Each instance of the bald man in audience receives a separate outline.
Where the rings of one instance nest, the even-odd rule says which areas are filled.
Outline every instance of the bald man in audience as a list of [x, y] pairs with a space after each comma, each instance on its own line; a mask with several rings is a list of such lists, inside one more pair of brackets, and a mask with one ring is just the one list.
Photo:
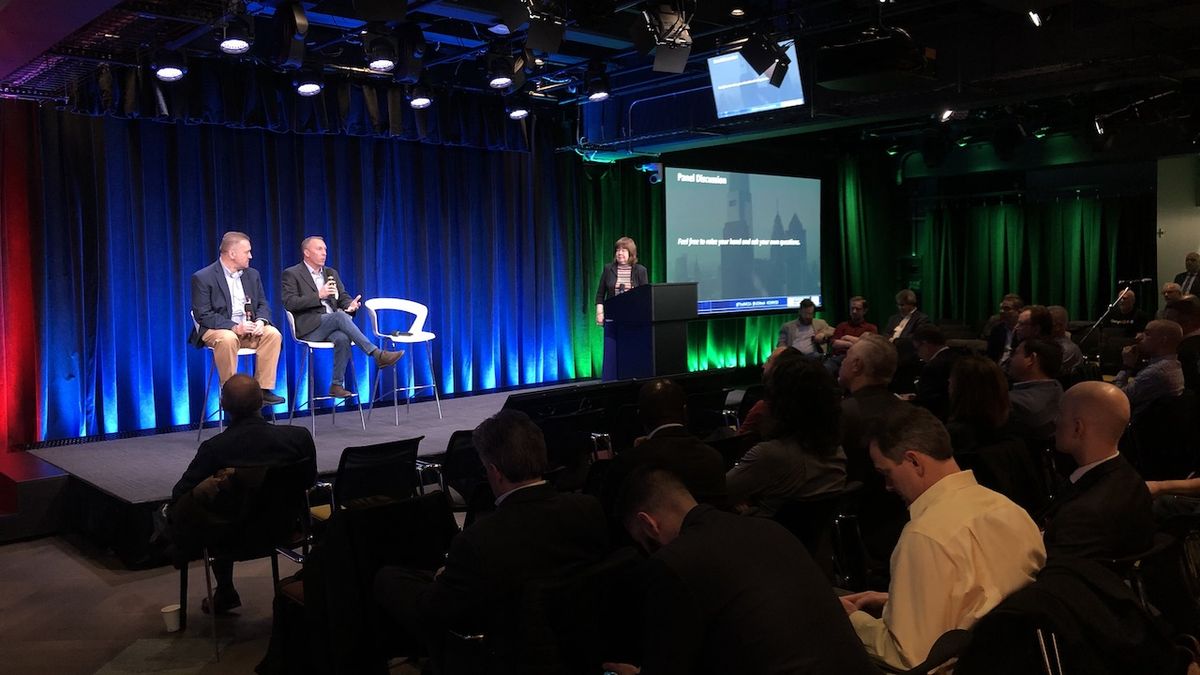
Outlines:
[[866, 431], [870, 424], [879, 419], [895, 407], [906, 405], [887, 389], [897, 369], [898, 357], [895, 346], [882, 335], [869, 334], [861, 337], [848, 351], [838, 373], [839, 384], [851, 394], [842, 400], [842, 443], [848, 459], [848, 479], [861, 480], [875, 475], [867, 451]]
[[1179, 395], [1186, 385], [1177, 352], [1183, 333], [1180, 325], [1172, 321], [1156, 320], [1147, 324], [1145, 331], [1139, 335], [1136, 343], [1124, 348], [1122, 352], [1123, 369], [1116, 375], [1113, 383], [1123, 391], [1128, 398], [1134, 415], [1138, 414], [1156, 400], [1162, 397]]
[[874, 431], [869, 451], [876, 468], [908, 506], [911, 519], [905, 527], [890, 561], [891, 578], [888, 593], [869, 591], [842, 597], [843, 605], [868, 653], [896, 669], [909, 669], [925, 660], [936, 639], [950, 629], [968, 629], [1010, 594], [1031, 582], [1045, 562], [1046, 552], [1038, 528], [1024, 510], [1003, 495], [978, 485], [971, 471], [961, 471], [953, 457], [949, 436], [942, 424], [927, 410], [916, 408], [891, 415]]
[[1125, 290], [1118, 300], [1118, 305], [1109, 316], [1105, 324], [1107, 328], [1120, 329], [1120, 334], [1128, 338], [1133, 338], [1145, 330], [1149, 319], [1146, 313], [1136, 307], [1136, 294], [1131, 290]]
[[1052, 338], [1062, 351], [1063, 359], [1060, 375], [1069, 376], [1085, 361], [1081, 349], [1072, 339], [1068, 331], [1069, 318], [1066, 307], [1055, 305], [1047, 308], [1052, 320]]
[[832, 588], [799, 540], [780, 525], [768, 519], [740, 517], [697, 503], [678, 478], [666, 471], [644, 467], [631, 474], [620, 499], [622, 519], [630, 535], [652, 555], [646, 566], [645, 599], [640, 623], [645, 629], [641, 664], [605, 663], [603, 669], [623, 675], [728, 675], [765, 675], [784, 672], [790, 675], [852, 675], [877, 673], [840, 609]]
[[1178, 283], [1172, 282], [1167, 282], [1162, 285], [1161, 292], [1164, 302], [1164, 308], [1157, 313], [1155, 319], [1163, 319], [1167, 318], [1166, 313], [1166, 306], [1173, 302], [1183, 298], [1183, 293], [1181, 287]]
[[1110, 560], [1135, 555], [1149, 549], [1154, 531], [1150, 492], [1138, 473], [1118, 452], [1118, 443], [1130, 419], [1130, 402], [1120, 389], [1104, 382], [1083, 382], [1070, 388], [1062, 398], [1056, 432], [1056, 449], [1072, 457], [1078, 467], [1069, 477], [1069, 485], [1046, 509], [1045, 545], [1049, 556]]

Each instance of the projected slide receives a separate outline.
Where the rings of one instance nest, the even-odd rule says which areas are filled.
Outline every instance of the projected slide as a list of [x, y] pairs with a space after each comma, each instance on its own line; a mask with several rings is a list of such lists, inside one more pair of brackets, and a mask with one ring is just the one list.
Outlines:
[[820, 306], [820, 181], [815, 179], [676, 168], [665, 168], [667, 282], [698, 281], [699, 313], [708, 314], [765, 311], [798, 307], [802, 299], [810, 298]]

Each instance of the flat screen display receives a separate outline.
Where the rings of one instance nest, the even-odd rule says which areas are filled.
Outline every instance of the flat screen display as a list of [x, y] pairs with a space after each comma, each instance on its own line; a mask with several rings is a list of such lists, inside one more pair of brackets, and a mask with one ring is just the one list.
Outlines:
[[664, 168], [666, 241], [666, 281], [671, 282], [697, 281], [700, 315], [796, 309], [805, 297], [821, 305], [820, 234], [821, 184], [819, 179], [668, 167]]
[[756, 73], [738, 51], [709, 58], [708, 63], [716, 111], [719, 118], [724, 118], [802, 105], [805, 101], [800, 74], [800, 69], [794, 41], [785, 50], [791, 62], [783, 82], [779, 88], [770, 84], [770, 69], [761, 75]]

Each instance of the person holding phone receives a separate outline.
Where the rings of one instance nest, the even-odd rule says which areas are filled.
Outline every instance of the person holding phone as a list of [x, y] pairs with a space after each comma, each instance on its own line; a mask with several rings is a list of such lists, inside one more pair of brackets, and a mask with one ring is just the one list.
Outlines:
[[361, 294], [350, 298], [336, 270], [326, 266], [327, 245], [321, 236], [308, 236], [301, 243], [303, 261], [284, 270], [282, 278], [282, 293], [284, 306], [294, 317], [297, 337], [304, 340], [333, 342], [334, 348], [334, 361], [329, 394], [340, 399], [355, 395], [344, 387], [345, 372], [349, 361], [351, 342], [375, 359], [377, 367], [382, 368], [395, 364], [402, 355], [403, 351], [386, 351], [377, 347], [354, 323], [352, 316], [360, 306]]

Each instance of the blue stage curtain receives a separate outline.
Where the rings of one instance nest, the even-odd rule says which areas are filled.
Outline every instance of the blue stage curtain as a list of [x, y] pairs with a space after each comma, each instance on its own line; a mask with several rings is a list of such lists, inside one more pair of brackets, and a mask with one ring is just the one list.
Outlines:
[[[190, 273], [214, 261], [222, 232], [240, 229], [252, 238], [254, 267], [263, 274], [275, 322], [286, 340], [276, 390], [291, 400], [305, 392], [304, 367], [289, 337], [278, 288], [281, 269], [300, 261], [300, 240], [309, 234], [324, 235], [331, 251], [328, 264], [338, 269], [352, 294], [410, 298], [431, 307], [427, 329], [434, 331], [433, 370], [442, 393], [459, 393], [591, 375], [576, 372], [571, 325], [581, 319], [568, 297], [566, 241], [574, 238], [564, 227], [557, 180], [573, 162], [554, 156], [551, 129], [533, 120], [503, 128], [464, 114], [455, 125], [440, 124], [441, 145], [407, 142], [379, 135], [277, 134], [266, 130], [76, 115], [45, 110], [38, 113], [29, 142], [38, 144], [42, 220], [34, 237], [46, 256], [34, 275], [39, 330], [39, 440], [165, 427], [193, 422], [203, 394], [207, 353], [189, 346]], [[431, 379], [428, 362], [421, 348], [403, 372], [405, 380], [423, 383]], [[366, 394], [375, 368], [355, 349], [357, 384]], [[329, 355], [318, 357], [318, 390], [328, 386]], [[530, 151], [492, 150], [485, 146], [510, 147], [513, 135], [529, 140]], [[365, 315], [358, 324], [369, 332]]]

